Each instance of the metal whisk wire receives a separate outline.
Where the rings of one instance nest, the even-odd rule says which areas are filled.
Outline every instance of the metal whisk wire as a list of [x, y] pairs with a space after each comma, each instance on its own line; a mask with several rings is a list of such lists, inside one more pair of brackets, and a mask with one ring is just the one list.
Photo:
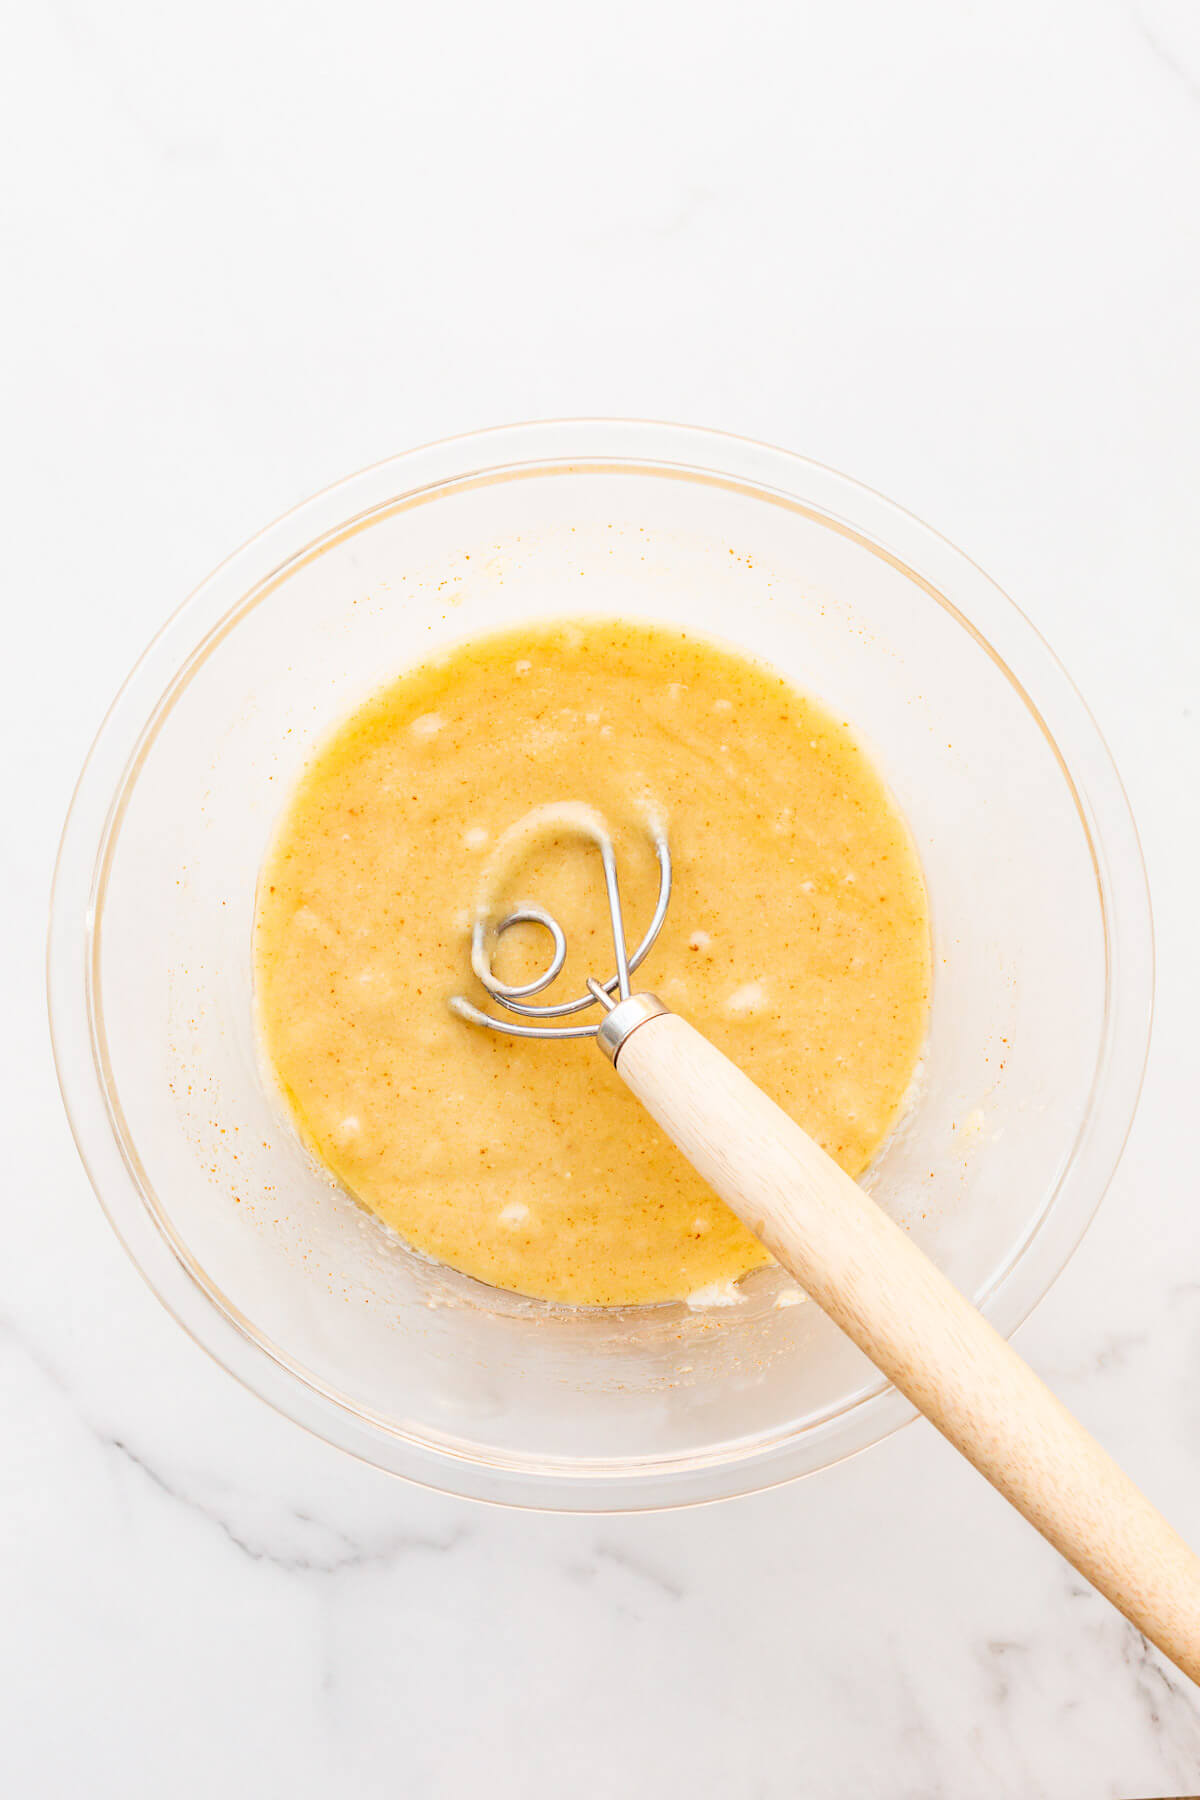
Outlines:
[[[497, 1005], [521, 1017], [543, 1021], [577, 1013], [598, 1004], [612, 1005], [608, 998], [615, 990], [623, 1000], [630, 996], [630, 978], [645, 958], [660, 933], [669, 904], [672, 879], [671, 857], [665, 831], [657, 822], [649, 827], [659, 867], [659, 894], [648, 928], [632, 955], [628, 951], [620, 899], [617, 867], [613, 841], [601, 817], [581, 810], [570, 826], [596, 843], [601, 858], [614, 947], [615, 973], [602, 983], [589, 982], [589, 991], [574, 999], [550, 1005], [529, 1004], [531, 997], [547, 988], [561, 972], [568, 954], [565, 933], [551, 913], [533, 904], [515, 908], [494, 924], [484, 912], [475, 918], [471, 938], [471, 964], [476, 977]], [[505, 984], [494, 973], [490, 957], [495, 944], [506, 931], [520, 923], [536, 924], [549, 932], [553, 947], [550, 963], [536, 978], [521, 984]], [[601, 1023], [562, 1027], [543, 1024], [520, 1024], [482, 1011], [464, 996], [454, 996], [449, 1005], [460, 1018], [510, 1036], [546, 1039], [586, 1038], [597, 1035]]]

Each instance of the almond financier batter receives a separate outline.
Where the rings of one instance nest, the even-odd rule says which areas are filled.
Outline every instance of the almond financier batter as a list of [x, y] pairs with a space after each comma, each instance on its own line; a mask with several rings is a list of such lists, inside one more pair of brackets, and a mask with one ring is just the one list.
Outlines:
[[[457, 991], [485, 999], [469, 970], [470, 910], [490, 846], [529, 809], [582, 800], [606, 816], [616, 844], [629, 942], [638, 942], [657, 897], [657, 868], [643, 821], [650, 806], [667, 822], [676, 878], [663, 932], [636, 979], [705, 1032], [854, 1175], [865, 1167], [895, 1120], [921, 1049], [930, 977], [928, 910], [920, 867], [903, 819], [851, 730], [768, 668], [705, 639], [633, 622], [583, 620], [530, 626], [470, 643], [393, 681], [322, 745], [291, 800], [263, 869], [256, 926], [257, 997], [265, 1048], [305, 1138], [350, 1192], [416, 1247], [490, 1284], [560, 1301], [604, 1305], [674, 1299], [738, 1277], [769, 1258], [652, 1124], [590, 1042], [520, 1042], [456, 1020], [447, 1003]], [[508, 877], [507, 899], [540, 902], [563, 923], [571, 951], [563, 975], [538, 1001], [568, 998], [613, 969], [607, 910], [595, 847], [554, 831], [532, 842]], [[526, 980], [547, 964], [549, 941], [534, 925], [507, 933], [495, 960], [503, 980]]]

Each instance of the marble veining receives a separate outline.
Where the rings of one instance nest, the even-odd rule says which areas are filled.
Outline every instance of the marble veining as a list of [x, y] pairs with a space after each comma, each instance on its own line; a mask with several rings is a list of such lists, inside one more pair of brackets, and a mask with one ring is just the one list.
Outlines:
[[1193, 103], [1200, 105], [1200, 78], [1186, 63], [1183, 56], [1173, 45], [1168, 35], [1170, 23], [1152, 22], [1145, 9], [1135, 1], [1130, 11], [1138, 32], [1155, 57]]
[[415, 1553], [445, 1553], [453, 1550], [469, 1534], [465, 1528], [455, 1528], [439, 1536], [399, 1532], [378, 1543], [364, 1543], [296, 1506], [283, 1509], [268, 1521], [268, 1530], [259, 1535], [239, 1528], [221, 1507], [174, 1483], [119, 1438], [101, 1438], [100, 1442], [120, 1454], [163, 1494], [200, 1514], [217, 1528], [239, 1550], [254, 1561], [266, 1561], [285, 1572], [333, 1575], [349, 1570], [392, 1565], [402, 1556]]
[[1189, 0], [1013, 0], [1003, 9], [863, 0], [841, 7], [569, 9], [297, 5], [218, 0], [200, 10], [65, 0], [15, 12], [0, 62], [1, 226], [13, 270], [0, 289], [6, 620], [4, 915], [10, 942], [0, 1052], [8, 1145], [0, 1284], [0, 1584], [4, 1613], [0, 1778], [5, 1793], [54, 1800], [550, 1797], [716, 1800], [1117, 1800], [1200, 1792], [1199, 1696], [921, 1424], [803, 1484], [692, 1513], [592, 1519], [482, 1509], [390, 1480], [279, 1419], [204, 1358], [146, 1291], [97, 1207], [61, 1116], [46, 1042], [40, 949], [55, 841], [78, 766], [112, 692], [171, 609], [234, 545], [308, 492], [404, 445], [511, 418], [604, 412], [687, 419], [789, 445], [858, 475], [946, 531], [1012, 592], [1063, 657], [1108, 733], [1139, 819], [1155, 897], [1160, 977], [1155, 1046], [1139, 1118], [1119, 1173], [1079, 1253], [1018, 1337], [1022, 1350], [1191, 1540], [1200, 1542], [1200, 1263], [1193, 1122], [1200, 1071], [1194, 808], [1200, 740], [1195, 494], [1199, 490], [1200, 36]]

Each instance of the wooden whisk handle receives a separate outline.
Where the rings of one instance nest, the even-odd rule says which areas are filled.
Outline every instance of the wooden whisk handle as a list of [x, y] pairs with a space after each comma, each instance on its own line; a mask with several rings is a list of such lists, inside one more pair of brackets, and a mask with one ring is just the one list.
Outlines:
[[1194, 1681], [1200, 1681], [1200, 1561], [1132, 1482], [1006, 1342], [913, 1242], [801, 1128], [696, 1030], [676, 1015], [662, 1012], [641, 1018], [616, 1048], [617, 1072], [689, 1161], [834, 1322], [1068, 1561]]

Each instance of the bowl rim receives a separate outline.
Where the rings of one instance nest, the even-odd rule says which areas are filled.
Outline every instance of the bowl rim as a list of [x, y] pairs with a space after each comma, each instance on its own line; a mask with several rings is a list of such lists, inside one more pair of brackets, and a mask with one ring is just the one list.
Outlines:
[[190, 671], [246, 610], [308, 558], [392, 510], [523, 474], [624, 468], [735, 487], [811, 516], [896, 565], [972, 634], [1017, 688], [1059, 761], [1091, 850], [1104, 928], [1106, 1005], [1091, 1093], [1075, 1140], [1040, 1215], [975, 1300], [1007, 1337], [1044, 1297], [1078, 1246], [1115, 1171], [1136, 1111], [1147, 1059], [1153, 1011], [1154, 951], [1149, 892], [1136, 825], [1111, 754], [1083, 698], [1040, 632], [978, 565], [923, 521], [866, 485], [792, 451], [716, 430], [646, 420], [556, 419], [494, 427], [414, 447], [343, 478], [279, 516], [218, 565], [169, 618], [135, 664], [104, 717], [75, 787], [54, 868], [47, 947], [47, 981], [52, 1045], [64, 1105], [81, 1159], [112, 1227], [152, 1291], [192, 1338], [247, 1388], [306, 1429], [368, 1462], [434, 1488], [470, 1497], [550, 1510], [627, 1511], [693, 1504], [762, 1489], [830, 1465], [889, 1435], [917, 1414], [882, 1378], [815, 1422], [708, 1454], [602, 1462], [495, 1456], [467, 1443], [396, 1428], [316, 1380], [256, 1331], [196, 1265], [156, 1208], [113, 1113], [98, 1060], [93, 976], [104, 874], [129, 790], [157, 729]]

